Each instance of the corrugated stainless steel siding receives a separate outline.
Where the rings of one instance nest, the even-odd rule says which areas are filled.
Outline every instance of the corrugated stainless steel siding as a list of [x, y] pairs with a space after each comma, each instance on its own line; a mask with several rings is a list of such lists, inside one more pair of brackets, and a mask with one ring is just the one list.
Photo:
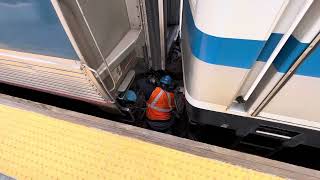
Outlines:
[[5, 83], [14, 84], [40, 90], [54, 94], [57, 94], [78, 99], [96, 103], [99, 104], [106, 104], [106, 101], [104, 99], [96, 89], [90, 82], [88, 78], [79, 68], [78, 72], [74, 71], [74, 72], [37, 66], [31, 65], [27, 66], [28, 68], [21, 63], [13, 63], [9, 61], [4, 60], [0, 60], [0, 81]]

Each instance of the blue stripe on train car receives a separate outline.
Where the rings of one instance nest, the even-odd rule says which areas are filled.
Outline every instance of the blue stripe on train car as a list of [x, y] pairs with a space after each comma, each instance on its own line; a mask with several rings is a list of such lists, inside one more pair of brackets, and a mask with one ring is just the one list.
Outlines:
[[55, 12], [50, 0], [32, 0], [24, 1], [10, 0], [0, 1], [0, 48], [45, 55], [71, 59], [79, 59], [68, 38]]
[[[278, 72], [285, 73], [289, 70], [290, 67], [295, 61], [303, 52], [309, 44], [307, 43], [303, 43], [298, 40], [292, 35], [291, 35], [284, 46], [281, 50], [278, 55], [275, 59], [273, 63], [274, 67], [276, 68]], [[320, 51], [318, 46], [315, 51], [311, 53], [305, 61], [298, 69], [295, 74], [315, 77], [320, 77]], [[269, 38], [258, 59], [260, 61], [266, 62], [283, 36], [283, 34], [277, 33], [273, 33]]]
[[258, 57], [262, 48], [264, 47], [266, 41], [239, 39], [229, 38], [217, 37], [207, 34], [199, 30], [196, 26], [194, 22], [192, 14], [188, 0], [184, 2], [185, 6], [185, 10], [187, 21], [187, 27], [191, 50], [194, 56], [203, 61], [212, 64], [236, 67], [250, 69]]
[[301, 75], [315, 77], [320, 78], [320, 45], [318, 45], [304, 61], [297, 70], [296, 73], [296, 74]]
[[308, 44], [309, 43], [302, 43], [295, 38], [294, 36], [290, 36], [286, 43], [279, 53], [277, 57], [275, 58], [274, 63], [273, 63], [278, 72], [282, 72], [283, 73], [287, 72], [290, 67], [293, 63], [306, 48], [307, 48]]
[[258, 58], [258, 61], [266, 62], [269, 58], [272, 53], [279, 42], [283, 36], [283, 34], [279, 33], [272, 33], [266, 43]]

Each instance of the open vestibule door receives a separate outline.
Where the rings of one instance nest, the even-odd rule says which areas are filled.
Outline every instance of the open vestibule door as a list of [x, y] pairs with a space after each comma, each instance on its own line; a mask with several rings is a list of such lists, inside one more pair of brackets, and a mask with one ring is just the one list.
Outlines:
[[123, 83], [129, 86], [129, 81], [133, 80], [135, 72], [131, 70], [139, 60], [145, 56], [145, 47], [146, 45], [141, 14], [142, 7], [139, 0], [59, 0], [51, 0], [52, 3], [63, 27], [69, 38], [71, 43], [80, 59], [80, 67], [90, 78], [100, 95], [106, 99], [108, 103], [112, 105], [120, 87], [123, 92]]

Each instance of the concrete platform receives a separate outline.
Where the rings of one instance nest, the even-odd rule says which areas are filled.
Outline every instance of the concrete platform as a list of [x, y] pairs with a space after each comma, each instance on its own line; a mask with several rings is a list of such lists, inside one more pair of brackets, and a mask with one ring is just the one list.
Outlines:
[[13, 97], [0, 94], [0, 173], [16, 179], [149, 179], [267, 179], [320, 179], [320, 172], [313, 170], [226, 149], [144, 129], [91, 116]]

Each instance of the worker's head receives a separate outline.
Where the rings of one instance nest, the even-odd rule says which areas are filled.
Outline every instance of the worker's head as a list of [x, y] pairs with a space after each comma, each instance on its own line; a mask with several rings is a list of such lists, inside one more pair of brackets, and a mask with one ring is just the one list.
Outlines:
[[166, 76], [163, 76], [160, 80], [161, 85], [166, 87], [167, 88], [171, 86], [172, 84], [172, 78], [168, 75], [164, 75]]

